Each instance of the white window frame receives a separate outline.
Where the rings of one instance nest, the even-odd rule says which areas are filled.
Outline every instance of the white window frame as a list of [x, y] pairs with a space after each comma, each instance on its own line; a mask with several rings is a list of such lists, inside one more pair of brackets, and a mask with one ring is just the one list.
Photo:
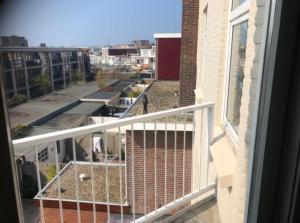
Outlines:
[[[229, 83], [230, 70], [231, 60], [232, 38], [233, 27], [244, 22], [249, 20], [249, 16], [250, 0], [247, 0], [231, 12], [229, 16], [228, 33], [227, 51], [227, 55], [225, 71], [225, 82], [224, 91], [223, 112], [222, 117], [225, 130], [231, 138], [235, 145], [237, 144], [238, 140], [238, 135], [233, 128], [229, 121], [228, 121], [226, 116], [227, 112], [228, 97]], [[232, 6], [232, 0], [231, 0], [229, 9], [231, 10]]]

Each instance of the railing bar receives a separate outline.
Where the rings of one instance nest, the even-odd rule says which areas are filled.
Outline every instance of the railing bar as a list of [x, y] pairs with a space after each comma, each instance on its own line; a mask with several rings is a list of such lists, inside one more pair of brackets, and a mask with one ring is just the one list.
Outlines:
[[133, 222], [135, 222], [135, 183], [134, 168], [135, 168], [134, 165], [134, 136], [133, 123], [131, 126], [131, 138], [132, 160], [132, 182], [133, 198], [132, 204], [133, 216]]
[[58, 159], [57, 145], [57, 141], [54, 141], [55, 147], [55, 154], [56, 170], [57, 176], [58, 190], [59, 206], [60, 218], [60, 222], [63, 223], [64, 223], [63, 216], [62, 202], [61, 189], [61, 185], [60, 176], [59, 171], [60, 173]]
[[[209, 108], [207, 108], [207, 118], [208, 124], [207, 122], [208, 128], [208, 143], [207, 141], [208, 149], [207, 147], [208, 151], [207, 158], [208, 160], [208, 166], [209, 164], [209, 162], [211, 159], [210, 147], [213, 139], [212, 140], [213, 136], [214, 124], [214, 106], [213, 106]], [[208, 176], [208, 182], [206, 183], [209, 183], [209, 174]], [[209, 165], [208, 167], [208, 171], [209, 169]], [[208, 174], [210, 173], [206, 173]]]
[[146, 189], [147, 184], [146, 179], [147, 175], [146, 173], [147, 169], [146, 164], [147, 160], [146, 155], [146, 134], [145, 127], [146, 129], [145, 123], [144, 121], [143, 126], [143, 140], [144, 152], [143, 156], [144, 154], [144, 214], [146, 217], [147, 211], [147, 187]]
[[40, 211], [42, 222], [43, 223], [45, 222], [44, 215], [44, 210], [42, 196], [42, 191], [41, 184], [40, 173], [39, 164], [38, 153], [37, 146], [35, 146], [35, 150], [36, 166], [37, 177], [38, 183], [39, 195]]
[[74, 164], [75, 168], [74, 167], [75, 171], [75, 179], [76, 195], [77, 211], [77, 219], [78, 221], [76, 222], [80, 223], [81, 222], [80, 207], [79, 198], [79, 194], [78, 177], [78, 173], [77, 160], [75, 146], [75, 141], [73, 137], [72, 139], [73, 155]]
[[90, 159], [91, 175], [91, 179], [92, 195], [92, 199], [93, 215], [93, 222], [96, 223], [96, 213], [95, 196], [94, 179], [94, 169], [93, 152], [92, 135], [93, 134], [89, 134], [90, 144]]
[[154, 170], [155, 178], [154, 176], [155, 184], [155, 210], [157, 210], [157, 135], [156, 124], [157, 124], [155, 120], [154, 125], [154, 130], [155, 128], [154, 133]]
[[[195, 142], [195, 112], [194, 114], [193, 119], [192, 123], [193, 121], [192, 134], [192, 150], [194, 154], [195, 152], [194, 153], [195, 148], [195, 144], [194, 146]], [[199, 169], [198, 165], [195, 169], [195, 170], [197, 173]], [[199, 180], [197, 183], [198, 185]]]
[[107, 204], [107, 208], [108, 218], [107, 222], [110, 222], [110, 203], [109, 198], [110, 200], [109, 195], [109, 187], [108, 170], [108, 154], [107, 139], [108, 141], [107, 137], [107, 133], [105, 129], [104, 134], [104, 142], [105, 158], [105, 169], [106, 175], [105, 173], [106, 179], [106, 192]]
[[171, 115], [175, 115], [186, 112], [191, 112], [200, 109], [208, 107], [213, 107], [213, 103], [207, 103], [205, 104], [197, 105], [193, 105], [180, 108], [172, 109], [164, 111], [152, 113], [123, 119], [120, 120], [103, 123], [94, 124], [86, 126], [79, 127], [71, 129], [63, 130], [45, 134], [23, 138], [21, 139], [13, 140], [13, 144], [15, 149], [31, 146], [63, 139], [70, 138], [77, 136], [90, 134], [94, 132], [104, 131], [105, 130], [133, 124], [133, 123], [144, 122], [155, 119], [158, 119], [170, 116]]
[[175, 128], [174, 133], [174, 202], [176, 199], [176, 185], [177, 181], [176, 183], [177, 171], [177, 116], [175, 116], [175, 125], [174, 130]]
[[167, 137], [168, 133], [167, 128], [167, 120], [165, 123], [165, 180], [164, 184], [165, 200], [165, 205], [167, 205]]
[[198, 172], [199, 178], [198, 183], [199, 181], [198, 190], [200, 190], [201, 186], [201, 181], [202, 173], [201, 169], [203, 158], [202, 156], [203, 152], [204, 145], [203, 140], [204, 142], [203, 137], [203, 133], [204, 129], [203, 124], [203, 115], [204, 111], [202, 109], [201, 112], [201, 124], [200, 122], [201, 126], [200, 131], [201, 131], [200, 140], [200, 147], [199, 160], [199, 164], [198, 169], [199, 167], [199, 174]]
[[[184, 197], [181, 197], [175, 201], [171, 202], [168, 204], [162, 207], [158, 208], [158, 210], [154, 211], [151, 212], [147, 214], [147, 219], [145, 219], [145, 216], [141, 217], [135, 221], [138, 222], [156, 222], [158, 221], [154, 221], [165, 214], [167, 214], [171, 211], [178, 207], [179, 207], [188, 202], [202, 195], [215, 188], [215, 184], [212, 184], [200, 189], [200, 191], [194, 192], [188, 194]], [[214, 195], [208, 195], [207, 199], [210, 198], [214, 198]]]
[[210, 123], [209, 116], [209, 111], [207, 108], [207, 136], [206, 141], [207, 139], [206, 144], [206, 159], [207, 165], [206, 169], [207, 167], [206, 172], [206, 185], [210, 184], [209, 183], [209, 156], [210, 140], [210, 132], [209, 121]]
[[122, 189], [123, 185], [123, 182], [122, 177], [123, 179], [122, 175], [123, 176], [121, 163], [122, 161], [121, 162], [122, 156], [122, 151], [121, 151], [122, 149], [121, 142], [122, 144], [121, 139], [121, 131], [119, 126], [118, 130], [119, 136], [119, 162], [120, 166], [119, 166], [120, 182], [120, 193], [121, 209], [121, 222], [123, 222], [123, 187]]
[[183, 143], [183, 198], [185, 195], [185, 161], [186, 145], [186, 126], [187, 116], [185, 116], [184, 121], [184, 128]]

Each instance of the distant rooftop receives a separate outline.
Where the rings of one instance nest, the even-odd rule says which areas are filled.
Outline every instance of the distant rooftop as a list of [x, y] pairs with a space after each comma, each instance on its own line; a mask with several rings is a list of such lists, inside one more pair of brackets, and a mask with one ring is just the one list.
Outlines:
[[[148, 113], [161, 111], [179, 107], [179, 81], [155, 81], [148, 89], [146, 92], [148, 99]], [[129, 112], [129, 116], [143, 115], [143, 97], [141, 97], [139, 101], [135, 104]]]
[[105, 100], [109, 100], [117, 96], [118, 96], [124, 91], [135, 83], [135, 81], [133, 80], [123, 80], [105, 88], [105, 89], [101, 91], [93, 92], [92, 94], [88, 95], [82, 99], [94, 99]]
[[[78, 176], [77, 174], [79, 193], [79, 201], [93, 201], [92, 196], [91, 171], [91, 167], [90, 162], [79, 162], [76, 164]], [[59, 174], [60, 178], [62, 199], [76, 200], [76, 190], [75, 169], [75, 165], [71, 161]], [[102, 163], [94, 163], [93, 165], [95, 196], [95, 202], [107, 202], [106, 191], [106, 176], [105, 165]], [[109, 192], [109, 202], [115, 204], [121, 204], [120, 195], [120, 167], [116, 165], [112, 166], [108, 165]], [[44, 188], [43, 198], [58, 199], [58, 189], [57, 175], [52, 181], [51, 181], [49, 185]], [[122, 184], [123, 192], [123, 201], [125, 204], [125, 168], [122, 168], [123, 186]], [[80, 181], [79, 176], [81, 174], [85, 174], [86, 178], [82, 181]]]

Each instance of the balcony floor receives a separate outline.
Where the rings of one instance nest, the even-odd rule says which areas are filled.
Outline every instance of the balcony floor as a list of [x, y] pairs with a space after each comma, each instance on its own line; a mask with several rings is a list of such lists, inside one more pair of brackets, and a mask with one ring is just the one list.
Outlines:
[[165, 220], [164, 223], [220, 223], [217, 204], [215, 199], [210, 200], [204, 203], [196, 204], [178, 213], [170, 218]]

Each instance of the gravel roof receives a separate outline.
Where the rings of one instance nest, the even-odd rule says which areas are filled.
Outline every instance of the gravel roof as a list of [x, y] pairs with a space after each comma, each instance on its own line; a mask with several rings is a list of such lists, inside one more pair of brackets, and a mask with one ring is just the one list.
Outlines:
[[[92, 196], [91, 171], [91, 166], [89, 162], [85, 164], [76, 164], [78, 172], [78, 176], [79, 198], [80, 201], [93, 201]], [[61, 189], [61, 193], [62, 199], [67, 199], [76, 200], [76, 190], [75, 169], [75, 165], [71, 162], [64, 170], [60, 175]], [[93, 164], [94, 179], [95, 201], [98, 202], [107, 202], [106, 191], [106, 175], [105, 166], [103, 165]], [[108, 166], [109, 195], [109, 201], [112, 203], [119, 204], [121, 203], [120, 196], [120, 167], [116, 166]], [[53, 182], [46, 188], [44, 194], [43, 192], [43, 197], [50, 198], [58, 198], [58, 181], [56, 177]], [[123, 191], [123, 201], [125, 204], [125, 185], [124, 181], [125, 177], [125, 169], [126, 168], [122, 167], [122, 179], [123, 183], [122, 187]], [[79, 176], [82, 172], [86, 175], [86, 179], [82, 181], [79, 180]]]
[[[148, 113], [162, 111], [170, 109], [179, 107], [179, 81], [155, 81], [148, 89], [146, 93], [148, 98]], [[141, 98], [132, 108], [129, 112], [129, 116], [143, 115], [143, 105], [142, 101], [142, 96]]]

